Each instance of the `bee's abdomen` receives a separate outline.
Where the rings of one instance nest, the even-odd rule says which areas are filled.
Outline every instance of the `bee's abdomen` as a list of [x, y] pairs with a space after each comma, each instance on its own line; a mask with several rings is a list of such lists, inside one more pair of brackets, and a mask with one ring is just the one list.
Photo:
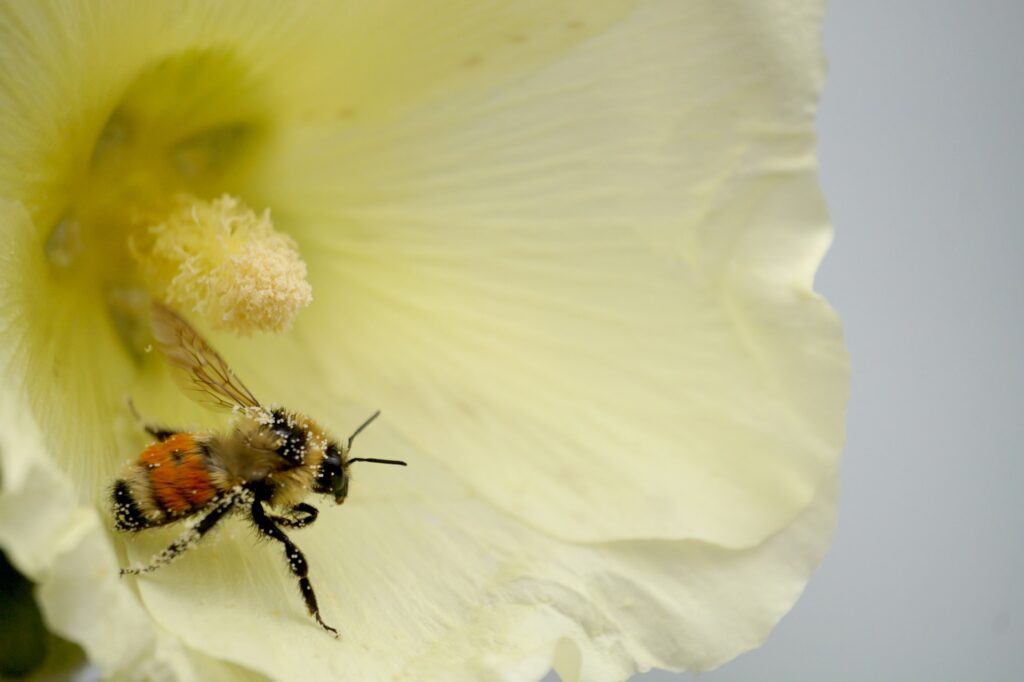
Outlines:
[[209, 468], [210, 460], [205, 450], [191, 434], [177, 433], [146, 448], [121, 479], [116, 480], [112, 490], [115, 524], [118, 530], [135, 531], [172, 522], [204, 508], [219, 493]]
[[144, 514], [132, 491], [132, 487], [126, 479], [117, 479], [111, 491], [111, 499], [114, 515], [115, 529], [124, 532], [134, 532], [145, 529], [153, 524]]
[[144, 450], [139, 461], [146, 467], [155, 502], [171, 517], [181, 517], [203, 507], [217, 494], [207, 467], [208, 458], [190, 434], [178, 433], [160, 442], [154, 443]]

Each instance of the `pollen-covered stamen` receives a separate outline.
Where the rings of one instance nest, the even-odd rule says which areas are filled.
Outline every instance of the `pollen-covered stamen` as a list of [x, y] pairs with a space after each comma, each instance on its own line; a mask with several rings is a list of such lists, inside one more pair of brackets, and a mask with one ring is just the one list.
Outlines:
[[292, 238], [274, 230], [268, 209], [259, 215], [235, 197], [225, 195], [211, 202], [185, 197], [167, 217], [146, 228], [132, 240], [132, 250], [153, 293], [175, 308], [195, 312], [207, 318], [213, 326], [244, 334], [256, 331], [286, 331], [300, 310], [312, 301], [312, 290], [307, 278], [307, 269]]

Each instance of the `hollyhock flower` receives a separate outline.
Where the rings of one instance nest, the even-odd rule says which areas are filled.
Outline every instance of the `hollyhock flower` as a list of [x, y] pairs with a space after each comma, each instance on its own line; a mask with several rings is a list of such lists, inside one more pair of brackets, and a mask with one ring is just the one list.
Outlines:
[[[0, 11], [0, 547], [35, 588], [49, 630], [79, 645], [104, 675], [164, 679], [536, 679], [553, 666], [564, 679], [617, 680], [646, 668], [707, 670], [759, 644], [794, 602], [830, 543], [848, 371], [837, 318], [811, 286], [831, 233], [817, 183], [812, 122], [822, 75], [819, 1], [527, 0], [520, 2], [45, 2], [10, 0]], [[110, 481], [147, 444], [124, 401], [129, 395], [147, 419], [182, 428], [224, 428], [225, 420], [184, 398], [151, 346], [146, 310], [151, 298], [170, 303], [200, 327], [260, 399], [310, 414], [341, 438], [378, 407], [384, 414], [357, 442], [357, 454], [408, 460], [409, 468], [357, 468], [346, 506], [323, 505], [318, 522], [291, 535], [307, 556], [324, 617], [342, 633], [335, 642], [309, 620], [278, 545], [254, 542], [250, 527], [233, 519], [170, 567], [140, 578], [119, 579], [117, 567], [145, 561], [181, 531], [167, 527], [128, 537], [114, 534], [106, 491]]]

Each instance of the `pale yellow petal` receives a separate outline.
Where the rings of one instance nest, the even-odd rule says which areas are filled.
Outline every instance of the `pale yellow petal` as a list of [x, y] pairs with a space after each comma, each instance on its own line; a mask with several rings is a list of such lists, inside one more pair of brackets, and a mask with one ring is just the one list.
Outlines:
[[[638, 541], [589, 545], [557, 541], [490, 507], [443, 469], [412, 465], [407, 469], [366, 466], [356, 471], [349, 500], [343, 507], [324, 506], [316, 525], [290, 534], [306, 555], [325, 620], [341, 630], [340, 642], [320, 631], [306, 614], [279, 544], [256, 541], [249, 525], [236, 518], [175, 565], [138, 581], [142, 598], [159, 623], [194, 648], [251, 667], [277, 679], [329, 680], [334, 679], [537, 679], [554, 663], [565, 680], [622, 680], [635, 670], [653, 667], [699, 670], [711, 668], [760, 643], [795, 600], [829, 544], [835, 506], [833, 478], [791, 526], [752, 549], [733, 551], [685, 541]], [[365, 434], [365, 447], [412, 459], [417, 453], [383, 425]], [[129, 553], [139, 561], [173, 537], [144, 537]], [[238, 636], [238, 623], [245, 623], [245, 637]]]
[[[19, 371], [38, 380], [28, 387], [30, 402], [56, 460], [85, 497], [100, 502], [103, 486], [140, 444], [125, 408], [125, 397], [132, 393], [145, 413], [191, 425], [201, 417], [168, 401], [160, 362], [136, 354], [124, 338], [136, 336], [141, 321], [119, 313], [116, 303], [125, 273], [103, 272], [99, 281], [72, 269], [55, 268], [43, 258], [68, 209], [67, 198], [76, 177], [88, 169], [104, 125], [126, 91], [140, 74], [177, 54], [213, 54], [214, 74], [199, 80], [205, 89], [179, 102], [180, 110], [158, 112], [172, 122], [180, 120], [217, 127], [225, 116], [253, 117], [281, 133], [282, 145], [297, 127], [324, 132], [349, 125], [321, 119], [337, 92], [355, 92], [366, 98], [389, 95], [367, 109], [377, 121], [388, 112], [479, 82], [496, 83], [535, 67], [583, 40], [622, 13], [623, 5], [612, 1], [594, 7], [580, 0], [483, 5], [466, 1], [432, 3], [430, 10], [410, 11], [406, 3], [304, 3], [298, 12], [295, 4], [256, 0], [236, 3], [183, 2], [172, 7], [161, 3], [102, 0], [93, 3], [9, 2], [0, 11], [0, 198], [15, 199], [27, 208], [32, 242], [22, 242], [3, 283], [10, 288], [12, 324], [20, 333], [10, 341]], [[463, 66], [458, 50], [499, 49], [503, 59], [488, 58], [489, 71]], [[355, 89], [356, 75], [367, 70], [380, 73], [379, 88]], [[452, 29], [473, 37], [471, 41], [452, 41]], [[298, 107], [316, 112], [316, 122], [295, 112]], [[268, 158], [283, 151], [272, 143], [264, 150]], [[510, 39], [502, 44], [495, 36], [508, 32]], [[389, 85], [386, 73], [400, 80]], [[244, 185], [241, 172], [232, 181]]]
[[[0, 195], [24, 200], [29, 211], [3, 205], [0, 300], [4, 428], [0, 540], [21, 569], [38, 581], [53, 629], [82, 644], [105, 671], [122, 671], [139, 652], [152, 651], [150, 672], [186, 679], [258, 673], [289, 679], [421, 677], [531, 678], [553, 661], [566, 679], [620, 679], [638, 667], [709, 668], [760, 642], [797, 596], [828, 544], [847, 370], [836, 319], [809, 287], [830, 234], [816, 185], [811, 116], [819, 82], [818, 2], [650, 2], [605, 32], [623, 8], [613, 3], [446, 3], [411, 12], [404, 3], [310, 4], [299, 13], [291, 3], [7, 3], [0, 13]], [[339, 644], [318, 631], [305, 613], [279, 546], [253, 543], [250, 528], [235, 520], [175, 566], [137, 581], [145, 611], [121, 581], [106, 532], [104, 485], [143, 442], [123, 403], [130, 392], [146, 414], [172, 425], [196, 425], [197, 413], [175, 397], [159, 362], [130, 352], [110, 289], [63, 274], [45, 263], [46, 237], [60, 220], [69, 179], [86, 164], [111, 110], [140, 71], [185, 49], [227, 51], [246, 77], [223, 79], [220, 99], [241, 102], [272, 130], [260, 156], [230, 181], [252, 206], [270, 206], [309, 264], [316, 301], [289, 338], [217, 344], [263, 399], [310, 410], [340, 436], [378, 406], [386, 418], [357, 443], [367, 456], [405, 457], [410, 469], [364, 465], [346, 507], [325, 509], [318, 524], [294, 536], [309, 557], [325, 617], [344, 633]], [[127, 542], [127, 558], [139, 562], [175, 537], [169, 528]], [[26, 517], [32, 502], [51, 504], [39, 488], [57, 490], [61, 503]]]
[[[524, 0], [513, 3], [481, 3], [469, 0], [412, 3], [396, 0], [326, 2], [259, 0], [219, 3], [195, 0], [173, 3], [106, 0], [75, 2], [12, 0], [0, 8], [0, 118], [0, 196], [24, 201], [46, 229], [60, 218], [62, 200], [89, 166], [102, 130], [128, 88], [143, 73], [167, 59], [192, 55], [201, 66], [182, 75], [200, 83], [159, 112], [169, 134], [184, 138], [237, 124], [262, 130], [273, 155], [277, 133], [305, 126], [320, 130], [351, 129], [356, 121], [377, 120], [476, 82], [499, 83], [533, 67], [587, 38], [624, 13], [633, 0]], [[259, 166], [258, 154], [249, 165]]]
[[[36, 596], [50, 630], [81, 645], [95, 665], [108, 674], [140, 663], [150, 656], [156, 644], [156, 632], [128, 586], [118, 581], [116, 558], [95, 509], [76, 504], [71, 487], [46, 461], [41, 439], [32, 437], [33, 422], [25, 413], [17, 414], [11, 392], [5, 388], [1, 406], [0, 462], [4, 475], [3, 488], [0, 494], [0, 546], [23, 572], [37, 583]], [[21, 482], [7, 477], [8, 471], [20, 471], [25, 474]]]
[[338, 392], [382, 410], [433, 461], [442, 462], [503, 510], [566, 539], [594, 541], [634, 537], [699, 539], [732, 547], [752, 546], [779, 529], [808, 504], [840, 452], [848, 367], [837, 317], [811, 289], [814, 271], [832, 236], [817, 182], [812, 117], [820, 79], [819, 2], [770, 4], [654, 1], [547, 67], [496, 91], [482, 88], [411, 113], [400, 120], [323, 138], [302, 133], [260, 182], [307, 258], [317, 301], [298, 323], [305, 357]]

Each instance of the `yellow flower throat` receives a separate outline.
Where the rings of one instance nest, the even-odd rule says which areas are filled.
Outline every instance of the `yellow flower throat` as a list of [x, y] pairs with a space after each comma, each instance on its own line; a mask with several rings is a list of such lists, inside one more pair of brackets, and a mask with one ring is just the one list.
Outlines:
[[252, 166], [268, 136], [270, 127], [257, 88], [227, 55], [210, 52], [192, 52], [166, 60], [139, 76], [126, 92], [97, 137], [87, 160], [70, 176], [67, 207], [49, 235], [45, 252], [55, 271], [87, 278], [102, 285], [118, 329], [133, 328], [130, 318], [144, 311], [147, 294], [185, 312], [199, 315], [211, 325], [243, 334], [255, 331], [284, 331], [312, 298], [305, 265], [292, 238], [275, 230], [268, 207], [251, 208], [239, 194], [247, 169]]

